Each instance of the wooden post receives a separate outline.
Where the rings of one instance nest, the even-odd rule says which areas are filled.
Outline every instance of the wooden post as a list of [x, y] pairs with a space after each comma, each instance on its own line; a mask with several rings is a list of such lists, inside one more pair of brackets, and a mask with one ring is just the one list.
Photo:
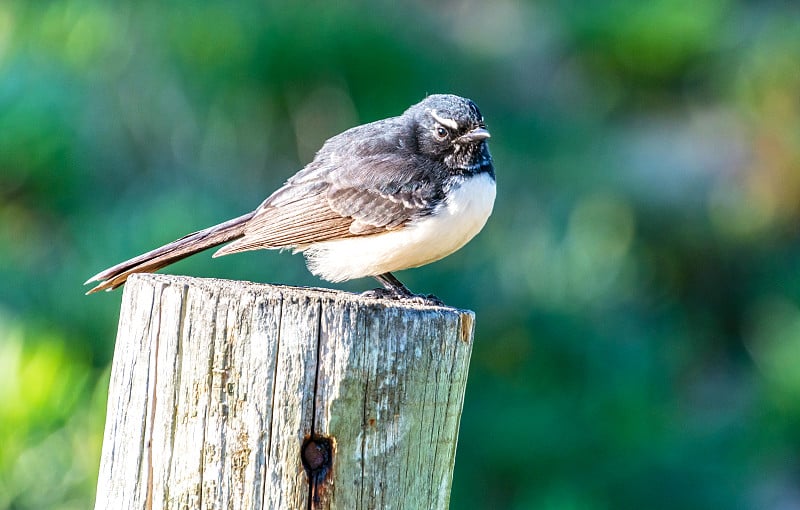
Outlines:
[[149, 274], [132, 276], [125, 287], [109, 392], [107, 418], [95, 510], [140, 509], [446, 509], [448, 505], [458, 432], [473, 336], [473, 312], [444, 307], [420, 306], [368, 299], [344, 292]]

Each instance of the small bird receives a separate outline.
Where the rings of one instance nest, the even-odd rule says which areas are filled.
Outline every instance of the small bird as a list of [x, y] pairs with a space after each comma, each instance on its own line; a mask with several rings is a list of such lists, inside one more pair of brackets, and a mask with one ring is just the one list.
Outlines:
[[443, 258], [461, 248], [481, 230], [492, 212], [496, 191], [493, 163], [486, 142], [490, 137], [479, 109], [471, 100], [454, 95], [437, 94], [429, 96], [400, 115], [351, 128], [327, 140], [311, 162], [289, 179], [252, 212], [194, 233], [102, 271], [85, 282], [101, 282], [87, 293], [113, 289], [122, 285], [131, 274], [155, 271], [195, 253], [226, 243], [213, 257], [257, 249], [290, 249], [305, 255], [309, 272], [334, 283], [369, 276], [378, 280], [384, 288], [367, 292], [374, 297], [437, 302], [435, 296], [416, 296], [393, 275], [392, 271], [421, 266]]

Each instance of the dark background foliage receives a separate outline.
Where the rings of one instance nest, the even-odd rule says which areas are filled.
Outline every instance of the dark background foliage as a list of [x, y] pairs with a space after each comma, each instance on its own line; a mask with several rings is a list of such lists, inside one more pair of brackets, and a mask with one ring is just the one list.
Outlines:
[[[441, 262], [398, 275], [412, 288], [477, 312], [477, 332], [457, 458], [451, 507], [565, 510], [638, 508], [659, 509], [800, 508], [800, 240], [800, 7], [789, 1], [684, 0], [367, 2], [155, 1], [107, 3], [94, 0], [8, 1], [0, 9], [0, 509], [88, 508], [92, 506], [105, 410], [105, 395], [121, 292], [83, 297], [82, 281], [106, 266], [195, 230], [250, 210], [311, 158], [324, 139], [352, 125], [397, 114], [429, 93], [450, 92], [474, 98], [487, 118], [498, 175], [498, 203], [485, 231], [463, 250]], [[203, 254], [171, 267], [169, 272], [300, 285], [323, 285], [306, 271], [301, 257], [260, 252], [215, 259]], [[335, 287], [358, 292], [375, 285], [366, 279]]]

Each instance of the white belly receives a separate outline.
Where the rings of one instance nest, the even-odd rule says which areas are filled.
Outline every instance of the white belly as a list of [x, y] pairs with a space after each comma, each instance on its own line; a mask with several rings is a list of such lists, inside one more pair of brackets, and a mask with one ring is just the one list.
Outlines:
[[445, 203], [435, 214], [396, 230], [380, 234], [318, 243], [309, 247], [304, 251], [309, 269], [314, 274], [326, 280], [335, 282], [379, 274], [424, 265], [442, 258], [459, 249], [476, 235], [483, 227], [492, 211], [496, 193], [495, 181], [491, 176], [482, 173], [469, 179], [451, 191]]

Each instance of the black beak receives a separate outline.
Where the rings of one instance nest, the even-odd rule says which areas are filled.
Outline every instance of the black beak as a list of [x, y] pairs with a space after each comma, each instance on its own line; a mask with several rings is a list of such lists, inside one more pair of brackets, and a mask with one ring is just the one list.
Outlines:
[[482, 141], [491, 137], [490, 133], [486, 129], [482, 127], [478, 127], [461, 136], [456, 139], [456, 142], [461, 143], [473, 143]]

